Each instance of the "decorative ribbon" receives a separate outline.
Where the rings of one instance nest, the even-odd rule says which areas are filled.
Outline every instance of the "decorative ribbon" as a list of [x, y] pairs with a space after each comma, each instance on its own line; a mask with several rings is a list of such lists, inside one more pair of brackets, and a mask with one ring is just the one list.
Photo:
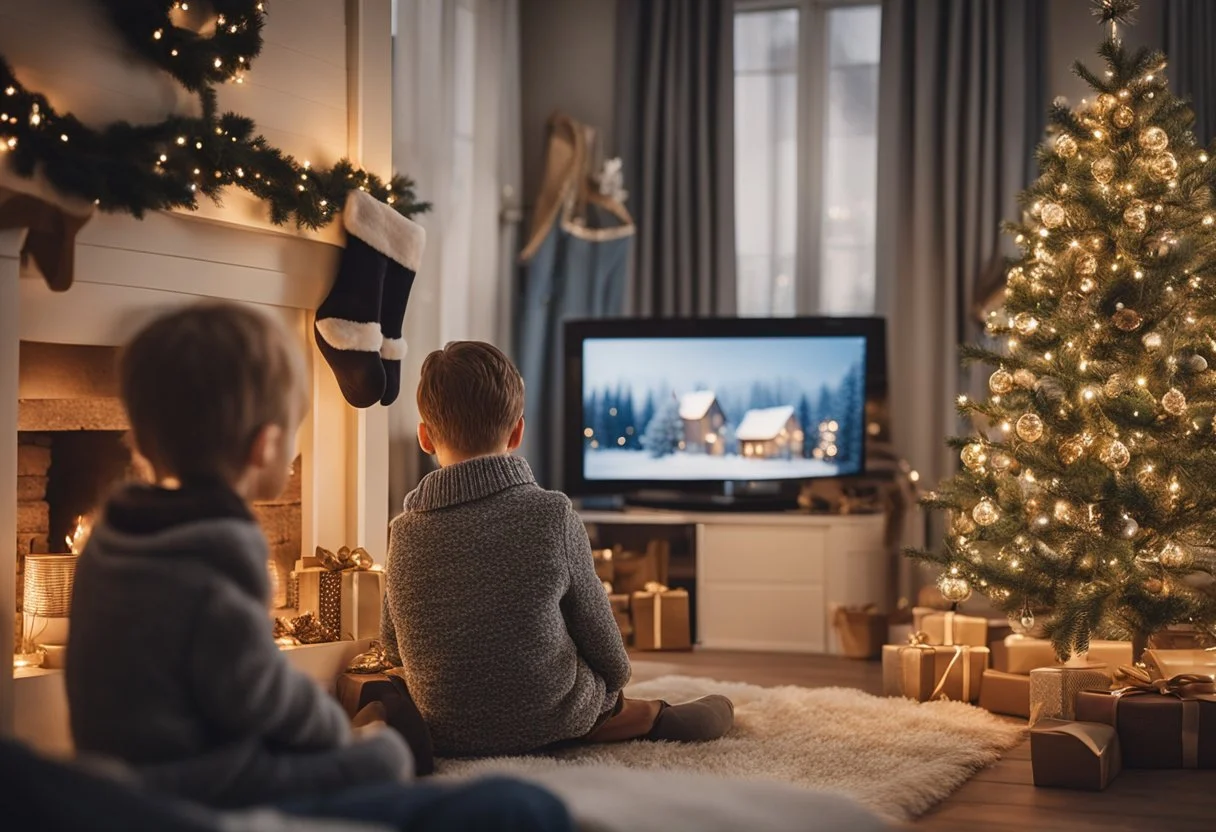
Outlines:
[[372, 569], [373, 559], [366, 549], [359, 547], [354, 549], [344, 546], [335, 553], [317, 545], [315, 552], [316, 558], [327, 571], [336, 572], [349, 570], [360, 571], [367, 571]]
[[356, 674], [372, 674], [381, 673], [392, 667], [381, 642], [374, 640], [369, 646], [368, 650], [355, 656], [347, 667], [347, 671]]
[[936, 683], [928, 699], [933, 700], [943, 693], [946, 684], [955, 665], [962, 659], [962, 701], [970, 701], [971, 675], [971, 663], [968, 656], [972, 648], [968, 645], [929, 645], [929, 637], [924, 631], [917, 631], [908, 636], [908, 645], [900, 650], [901, 656], [908, 655], [907, 651], [929, 651], [935, 655], [937, 649], [947, 647], [954, 651], [945, 670]]
[[662, 649], [662, 594], [670, 590], [667, 586], [654, 581], [645, 583], [643, 590], [644, 592], [653, 594], [654, 600], [654, 619], [655, 641], [655, 649]]
[[1119, 672], [1136, 681], [1124, 687], [1111, 692], [1115, 702], [1115, 724], [1118, 725], [1118, 706], [1122, 699], [1147, 694], [1153, 694], [1176, 697], [1182, 703], [1182, 746], [1183, 768], [1193, 769], [1198, 767], [1199, 736], [1201, 711], [1199, 703], [1203, 701], [1216, 703], [1216, 681], [1212, 677], [1194, 673], [1180, 674], [1167, 679], [1151, 679], [1146, 671], [1136, 667], [1122, 666]]

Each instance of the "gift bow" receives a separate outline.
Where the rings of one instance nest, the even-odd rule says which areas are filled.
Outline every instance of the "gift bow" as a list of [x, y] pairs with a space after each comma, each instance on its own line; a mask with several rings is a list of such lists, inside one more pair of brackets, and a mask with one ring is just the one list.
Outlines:
[[345, 546], [341, 547], [336, 553], [317, 545], [314, 555], [324, 568], [332, 572], [351, 570], [358, 571], [367, 571], [371, 569], [373, 564], [373, 559], [364, 547], [357, 547], [353, 550]]
[[[935, 700], [942, 693], [953, 667], [963, 658], [962, 670], [963, 674], [962, 694], [965, 701], [970, 699], [971, 676], [970, 667], [971, 663], [967, 658], [971, 649], [970, 645], [944, 645], [953, 649], [954, 653], [944, 672], [938, 680], [928, 700]], [[908, 646], [902, 650], [912, 649], [933, 651], [943, 646], [929, 644], [929, 635], [921, 630], [908, 635]]]
[[1182, 701], [1182, 746], [1183, 768], [1193, 769], [1198, 767], [1200, 715], [1199, 702], [1203, 701], [1216, 703], [1216, 681], [1213, 677], [1195, 673], [1179, 674], [1167, 679], [1153, 679], [1141, 667], [1121, 666], [1119, 672], [1135, 681], [1110, 693], [1115, 699], [1115, 724], [1118, 724], [1117, 712], [1118, 704], [1123, 698], [1146, 694], [1155, 694], [1174, 697]]
[[393, 666], [381, 642], [373, 640], [369, 646], [368, 650], [355, 656], [347, 668], [347, 672], [358, 674], [372, 674], [381, 673]]

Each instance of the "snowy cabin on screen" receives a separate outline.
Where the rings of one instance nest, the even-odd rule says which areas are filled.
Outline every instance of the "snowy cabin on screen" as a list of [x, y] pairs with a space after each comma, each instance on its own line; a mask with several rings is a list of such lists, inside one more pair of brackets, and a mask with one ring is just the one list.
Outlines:
[[720, 456], [726, 453], [726, 442], [721, 434], [726, 418], [713, 391], [698, 391], [686, 394], [679, 399], [679, 415], [683, 423], [683, 438], [682, 449], [689, 453], [703, 453], [715, 456]]
[[775, 459], [789, 459], [803, 455], [804, 434], [793, 405], [747, 410], [735, 434], [743, 457]]

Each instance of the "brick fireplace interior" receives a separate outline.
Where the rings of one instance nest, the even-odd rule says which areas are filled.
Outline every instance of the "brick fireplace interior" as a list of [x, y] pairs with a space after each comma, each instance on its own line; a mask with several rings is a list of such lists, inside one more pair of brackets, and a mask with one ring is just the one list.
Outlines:
[[[86, 524], [114, 483], [147, 475], [130, 451], [127, 419], [117, 395], [116, 348], [22, 341], [20, 347], [17, 508], [17, 639], [20, 635], [24, 558], [28, 553], [71, 552], [69, 540], [83, 517]], [[288, 488], [278, 499], [256, 504], [253, 510], [270, 542], [272, 571], [276, 588], [275, 607], [285, 607], [287, 578], [301, 552], [301, 463], [297, 458]]]

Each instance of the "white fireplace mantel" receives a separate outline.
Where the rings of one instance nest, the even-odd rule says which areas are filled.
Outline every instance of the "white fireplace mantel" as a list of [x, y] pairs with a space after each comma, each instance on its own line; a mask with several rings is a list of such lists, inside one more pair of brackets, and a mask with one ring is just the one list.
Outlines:
[[[222, 207], [203, 205], [197, 213], [156, 213], [139, 220], [123, 215], [96, 215], [77, 237], [75, 281], [69, 292], [52, 293], [32, 267], [23, 267], [18, 259], [23, 233], [0, 230], [0, 645], [13, 643], [16, 517], [16, 456], [18, 357], [21, 340], [71, 344], [119, 345], [153, 315], [208, 297], [251, 304], [289, 324], [308, 353], [313, 407], [299, 434], [303, 471], [303, 549], [362, 545], [378, 560], [383, 560], [388, 518], [388, 415], [382, 407], [360, 412], [347, 406], [329, 369], [313, 345], [313, 312], [328, 291], [340, 252], [341, 234], [334, 226], [313, 234], [275, 227], [266, 222], [264, 207], [242, 193], [229, 193]], [[254, 117], [269, 139], [300, 157], [330, 165], [339, 154], [385, 176], [391, 171], [391, 0], [304, 0], [274, 7], [266, 22], [266, 47], [241, 89], [224, 88], [221, 103]], [[40, 89], [61, 74], [66, 96], [80, 99], [108, 88], [105, 73], [91, 75], [50, 63], [30, 70]], [[13, 674], [0, 672], [0, 734], [23, 734], [15, 703]], [[0, 11], [0, 25], [14, 37], [32, 20], [20, 9]], [[0, 48], [20, 72], [22, 51], [0, 36]], [[70, 35], [82, 42], [92, 36], [88, 27], [72, 25]], [[84, 0], [50, 0], [66, 14]], [[67, 715], [40, 713], [23, 716], [30, 724]], [[331, 63], [345, 48], [346, 66]], [[37, 61], [37, 49], [25, 49]]]

